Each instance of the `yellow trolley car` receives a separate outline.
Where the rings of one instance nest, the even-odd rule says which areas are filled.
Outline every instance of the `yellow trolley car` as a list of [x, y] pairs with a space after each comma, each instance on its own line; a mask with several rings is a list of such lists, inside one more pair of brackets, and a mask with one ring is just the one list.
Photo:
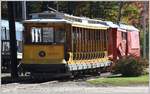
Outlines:
[[33, 19], [25, 20], [24, 23], [24, 35], [23, 56], [23, 61], [22, 66], [24, 71], [28, 71], [34, 73], [64, 73], [78, 71], [84, 71], [97, 69], [98, 70], [101, 68], [109, 67], [111, 65], [111, 61], [109, 61], [107, 56], [108, 42], [107, 36], [108, 28], [107, 26], [100, 24], [100, 20], [96, 20], [83, 17], [78, 17], [66, 14], [59, 13], [55, 12], [51, 13], [47, 12], [45, 13], [35, 13], [31, 15]]

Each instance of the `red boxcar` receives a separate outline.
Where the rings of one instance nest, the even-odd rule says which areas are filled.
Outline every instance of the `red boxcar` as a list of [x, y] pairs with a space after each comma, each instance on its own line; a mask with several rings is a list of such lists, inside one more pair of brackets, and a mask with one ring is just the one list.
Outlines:
[[106, 22], [107, 25], [111, 27], [110, 28], [108, 31], [109, 32], [108, 35], [109, 33], [108, 38], [108, 57], [112, 60], [114, 61], [124, 56], [131, 55], [132, 55], [137, 58], [141, 57], [140, 56], [140, 49], [139, 34], [139, 30], [132, 26], [122, 24], [118, 25], [114, 24], [111, 22]]

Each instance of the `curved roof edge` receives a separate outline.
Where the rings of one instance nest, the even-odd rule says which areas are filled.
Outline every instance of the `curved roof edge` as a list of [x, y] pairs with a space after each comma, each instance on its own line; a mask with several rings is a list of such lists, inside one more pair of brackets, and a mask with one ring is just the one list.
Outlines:
[[31, 20], [26, 20], [22, 22], [25, 23], [46, 23], [50, 22], [55, 23], [69, 23], [73, 25], [71, 26], [80, 27], [86, 28], [97, 29], [108, 29], [109, 27], [109, 26], [101, 24], [92, 24], [84, 22], [79, 22], [71, 21], [64, 19], [29, 19]]
[[131, 25], [121, 24], [117, 25], [119, 24], [114, 24], [113, 22], [109, 21], [103, 21], [103, 23], [104, 23], [110, 27], [113, 28], [118, 28], [118, 30], [126, 32], [128, 31], [132, 32], [130, 31], [138, 31], [140, 30], [135, 27]]

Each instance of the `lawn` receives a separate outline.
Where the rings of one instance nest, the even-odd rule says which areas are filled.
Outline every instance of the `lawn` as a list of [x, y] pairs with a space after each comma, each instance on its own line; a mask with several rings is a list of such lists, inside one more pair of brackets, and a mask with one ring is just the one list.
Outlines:
[[135, 77], [114, 77], [100, 78], [95, 79], [91, 80], [87, 80], [87, 82], [95, 85], [102, 85], [117, 86], [128, 86], [143, 85], [148, 85], [149, 81], [149, 75], [148, 74], [146, 75]]

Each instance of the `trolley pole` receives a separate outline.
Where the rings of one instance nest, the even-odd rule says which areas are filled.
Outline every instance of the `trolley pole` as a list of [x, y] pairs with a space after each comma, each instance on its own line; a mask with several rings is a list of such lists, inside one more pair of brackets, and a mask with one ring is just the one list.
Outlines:
[[11, 66], [11, 77], [13, 78], [17, 78], [18, 76], [17, 71], [18, 73], [17, 68], [17, 47], [16, 43], [17, 45], [16, 40], [16, 32], [15, 27], [14, 12], [15, 12], [14, 7], [14, 2], [12, 1], [8, 1], [7, 5], [8, 7], [9, 22], [9, 28], [10, 42], [10, 52]]

